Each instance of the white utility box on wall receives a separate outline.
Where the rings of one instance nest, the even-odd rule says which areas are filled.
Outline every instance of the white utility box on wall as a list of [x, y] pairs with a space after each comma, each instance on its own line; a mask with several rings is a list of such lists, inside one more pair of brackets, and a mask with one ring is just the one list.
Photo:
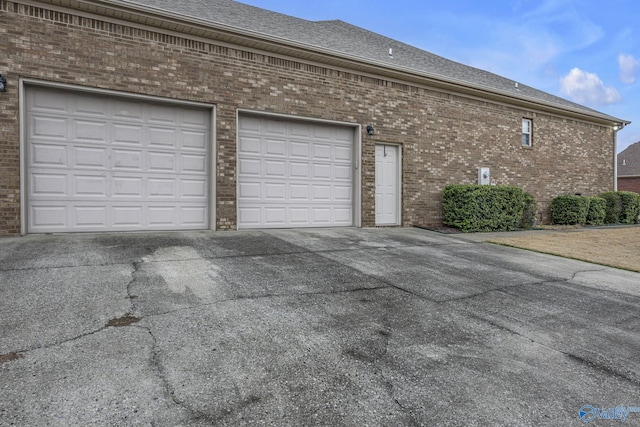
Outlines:
[[491, 182], [490, 177], [490, 169], [488, 168], [484, 168], [480, 167], [482, 168], [478, 168], [478, 184], [481, 185], [490, 185]]

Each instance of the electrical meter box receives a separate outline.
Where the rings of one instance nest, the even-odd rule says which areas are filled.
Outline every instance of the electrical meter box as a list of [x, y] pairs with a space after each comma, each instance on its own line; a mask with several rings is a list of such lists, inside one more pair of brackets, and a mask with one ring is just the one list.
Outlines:
[[481, 185], [490, 185], [491, 181], [490, 176], [490, 169], [488, 168], [478, 168], [478, 184]]

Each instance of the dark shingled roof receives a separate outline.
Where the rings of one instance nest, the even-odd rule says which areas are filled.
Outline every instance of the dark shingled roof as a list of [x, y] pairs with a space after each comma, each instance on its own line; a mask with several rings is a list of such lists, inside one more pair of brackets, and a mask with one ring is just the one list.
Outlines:
[[[412, 71], [417, 74], [481, 88], [525, 100], [532, 100], [564, 109], [569, 109], [616, 122], [621, 120], [567, 100], [519, 83], [517, 89], [514, 81], [486, 71], [458, 63], [398, 41], [338, 20], [326, 21], [309, 21], [251, 6], [231, 0], [122, 0], [119, 3], [137, 4], [147, 8], [163, 10], [174, 16], [188, 17], [214, 24], [219, 24], [278, 38], [295, 43], [330, 51], [357, 59]], [[389, 49], [393, 49], [393, 59], [389, 55]]]
[[617, 155], [618, 172], [618, 176], [640, 176], [640, 142], [636, 142], [628, 147]]

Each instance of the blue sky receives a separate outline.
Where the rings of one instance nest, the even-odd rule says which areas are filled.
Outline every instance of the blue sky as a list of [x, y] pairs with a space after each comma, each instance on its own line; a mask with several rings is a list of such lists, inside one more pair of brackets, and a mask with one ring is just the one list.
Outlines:
[[400, 0], [393, 1], [373, 0], [332, 0], [312, 1], [290, 0], [240, 0], [247, 4], [309, 20], [339, 19], [459, 62], [481, 68], [590, 107], [607, 114], [634, 122], [618, 133], [618, 152], [640, 139], [640, 3], [636, 0], [490, 0]]

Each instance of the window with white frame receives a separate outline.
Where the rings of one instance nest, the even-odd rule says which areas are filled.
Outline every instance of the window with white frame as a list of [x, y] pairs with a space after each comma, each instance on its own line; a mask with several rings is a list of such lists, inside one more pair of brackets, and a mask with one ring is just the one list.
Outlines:
[[532, 143], [532, 126], [533, 124], [531, 119], [522, 118], [522, 146], [525, 147], [531, 147]]

